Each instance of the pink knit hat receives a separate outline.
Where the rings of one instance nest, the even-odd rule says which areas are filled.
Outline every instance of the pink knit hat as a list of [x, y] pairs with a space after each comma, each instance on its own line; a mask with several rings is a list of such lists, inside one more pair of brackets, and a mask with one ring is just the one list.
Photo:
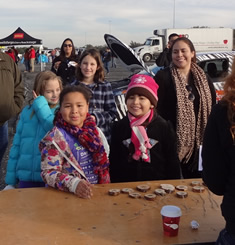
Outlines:
[[132, 95], [136, 94], [145, 96], [146, 97], [150, 100], [151, 104], [155, 106], [153, 107], [156, 107], [158, 99], [157, 95], [157, 91], [159, 87], [158, 85], [153, 78], [147, 75], [139, 74], [135, 74], [137, 75], [132, 76], [131, 81], [128, 86], [125, 98], [125, 101]]

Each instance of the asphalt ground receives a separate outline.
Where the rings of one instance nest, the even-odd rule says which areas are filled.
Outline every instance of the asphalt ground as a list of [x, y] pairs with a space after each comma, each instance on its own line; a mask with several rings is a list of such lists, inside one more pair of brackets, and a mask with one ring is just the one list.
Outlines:
[[[8, 147], [2, 160], [0, 172], [0, 190], [2, 190], [6, 185], [4, 179], [5, 179], [7, 163], [10, 149], [12, 144], [14, 135], [16, 130], [17, 121], [17, 117], [15, 117], [9, 120], [9, 140]], [[19, 68], [22, 72], [22, 76], [25, 88], [25, 106], [32, 97], [32, 89], [35, 77], [41, 70], [41, 65], [36, 63], [35, 68], [35, 72], [31, 73], [27, 72], [25, 72], [25, 68], [23, 64], [18, 64]], [[106, 75], [106, 80], [111, 82], [114, 81], [120, 80], [124, 78], [126, 78], [132, 75], [133, 73], [129, 71], [117, 60], [117, 64], [116, 68], [112, 67], [110, 67], [110, 71], [108, 75]], [[47, 64], [46, 69], [46, 70], [50, 70], [51, 66], [51, 64]]]

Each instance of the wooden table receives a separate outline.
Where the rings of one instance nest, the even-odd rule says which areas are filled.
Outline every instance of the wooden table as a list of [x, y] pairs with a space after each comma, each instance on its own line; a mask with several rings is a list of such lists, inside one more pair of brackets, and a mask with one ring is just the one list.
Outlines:
[[[222, 197], [216, 196], [206, 189], [204, 193], [194, 193], [190, 185], [192, 180], [167, 180], [163, 181], [157, 181], [135, 182], [101, 185], [94, 186], [94, 196], [89, 200], [81, 199], [70, 193], [66, 193], [50, 188], [38, 188], [9, 190], [0, 192], [0, 244], [9, 245], [64, 245], [79, 244], [96, 245], [145, 244], [149, 245], [174, 244], [180, 244], [206, 242], [211, 242], [215, 241], [220, 231], [225, 225], [220, 209]], [[147, 193], [153, 193], [154, 189], [158, 188], [163, 183], [178, 185], [180, 184], [189, 186], [188, 197], [183, 199], [176, 197], [175, 193], [168, 194], [163, 197], [159, 195], [155, 201], [148, 201], [143, 198], [139, 199], [132, 199], [126, 194], [121, 194], [117, 196], [112, 196], [108, 195], [109, 189], [129, 187], [134, 188], [140, 184], [147, 184], [151, 186], [151, 190]], [[162, 220], [160, 213], [161, 208], [165, 205], [176, 205], [180, 207], [182, 211], [182, 216], [180, 222], [179, 233], [177, 237], [167, 237], [163, 235]], [[199, 230], [192, 230], [190, 224], [191, 220], [196, 220], [200, 225]]]

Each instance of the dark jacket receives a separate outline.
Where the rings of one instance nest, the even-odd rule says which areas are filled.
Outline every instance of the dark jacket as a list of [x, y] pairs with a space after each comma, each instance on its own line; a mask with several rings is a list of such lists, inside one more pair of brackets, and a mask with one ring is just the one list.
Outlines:
[[[173, 125], [173, 127], [176, 131], [176, 125], [177, 117], [176, 119], [177, 109], [177, 101], [175, 85], [169, 67], [161, 70], [155, 75], [154, 80], [158, 83], [159, 87], [158, 92], [158, 103], [157, 107], [158, 113], [166, 120], [170, 120]], [[187, 164], [181, 164], [182, 172], [184, 178], [196, 178], [201, 177], [201, 173], [197, 171], [198, 165], [198, 158], [199, 150], [195, 149]], [[193, 74], [191, 73], [189, 77], [189, 84], [192, 88], [192, 93], [194, 94], [195, 98], [193, 102], [194, 106], [194, 110], [195, 116], [197, 119], [199, 110], [200, 96], [194, 84]], [[212, 105], [216, 103], [216, 95], [215, 90], [213, 84], [209, 78], [207, 78], [209, 85], [211, 93], [212, 99]]]
[[[74, 62], [78, 63], [78, 56], [66, 58], [61, 56], [57, 56], [53, 61], [51, 69], [54, 73], [62, 78], [63, 86], [65, 86], [71, 84], [75, 81], [75, 77], [76, 67], [72, 65], [69, 64], [70, 61], [76, 61]], [[54, 64], [59, 61], [61, 61], [61, 62], [58, 69], [56, 70], [55, 71]]]
[[203, 179], [206, 184], [211, 191], [216, 194], [224, 196], [223, 201], [221, 206], [222, 214], [226, 221], [226, 228], [230, 234], [235, 235], [235, 148], [230, 131], [230, 124], [227, 117], [227, 107], [224, 103], [223, 105], [219, 103], [213, 107], [212, 111], [208, 120], [207, 126], [205, 131], [203, 145], [202, 153], [203, 167]]
[[171, 49], [165, 48], [160, 54], [156, 60], [156, 62], [157, 66], [161, 67], [165, 67], [165, 68], [169, 66], [172, 60], [171, 55]]
[[[160, 115], [166, 120], [170, 120], [172, 123], [175, 130], [176, 128], [176, 111], [177, 101], [175, 85], [171, 75], [170, 69], [169, 67], [162, 70], [158, 71], [154, 78], [158, 85], [159, 85], [158, 94], [158, 101], [157, 110]], [[189, 84], [190, 84], [192, 88], [192, 92], [195, 96], [194, 102], [194, 106], [195, 116], [197, 117], [199, 109], [199, 102], [200, 98], [196, 88], [194, 85], [193, 77], [191, 73], [189, 80]], [[212, 82], [210, 78], [208, 76], [207, 78], [211, 92], [212, 100], [212, 105], [216, 103], [216, 95], [214, 87]]]
[[103, 58], [103, 62], [110, 62], [112, 57], [112, 53], [109, 51], [105, 51], [107, 52], [104, 52]]
[[13, 116], [14, 116], [20, 112], [23, 106], [24, 98], [24, 87], [22, 78], [21, 73], [16, 64], [10, 56], [4, 53], [0, 52], [0, 87], [1, 85], [0, 94], [0, 126], [1, 126], [8, 120]]
[[128, 148], [123, 143], [123, 141], [131, 138], [131, 129], [129, 120], [127, 116], [120, 121], [116, 122], [113, 127], [112, 134], [110, 152], [110, 170], [111, 182], [123, 182], [155, 180], [170, 179], [175, 179], [180, 178], [180, 166], [176, 151], [176, 144], [175, 134], [170, 123], [166, 121], [161, 117], [157, 115], [150, 123], [147, 127], [147, 133], [150, 140], [152, 139], [158, 141], [150, 150], [150, 154], [151, 162], [137, 161], [132, 158]]

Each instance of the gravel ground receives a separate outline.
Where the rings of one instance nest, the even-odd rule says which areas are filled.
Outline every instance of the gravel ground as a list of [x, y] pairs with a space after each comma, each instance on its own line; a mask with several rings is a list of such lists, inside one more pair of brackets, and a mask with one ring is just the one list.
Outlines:
[[[17, 118], [12, 118], [9, 122], [9, 143], [1, 164], [0, 173], [0, 190], [2, 190], [5, 186], [6, 185], [4, 179], [5, 179], [7, 162], [10, 149], [13, 139], [15, 132], [17, 120]], [[35, 72], [33, 73], [24, 72], [25, 68], [24, 65], [20, 64], [19, 63], [19, 67], [22, 73], [22, 75], [25, 87], [25, 96], [26, 94], [25, 102], [25, 106], [30, 98], [31, 98], [32, 94], [31, 92], [35, 77], [40, 70], [40, 65], [35, 65]], [[117, 68], [111, 68], [110, 71], [109, 75], [107, 76], [107, 80], [109, 81], [113, 81], [122, 79], [127, 77], [131, 75], [132, 73], [123, 68], [121, 64], [117, 61]], [[46, 70], [50, 70], [51, 64], [47, 64]]]

